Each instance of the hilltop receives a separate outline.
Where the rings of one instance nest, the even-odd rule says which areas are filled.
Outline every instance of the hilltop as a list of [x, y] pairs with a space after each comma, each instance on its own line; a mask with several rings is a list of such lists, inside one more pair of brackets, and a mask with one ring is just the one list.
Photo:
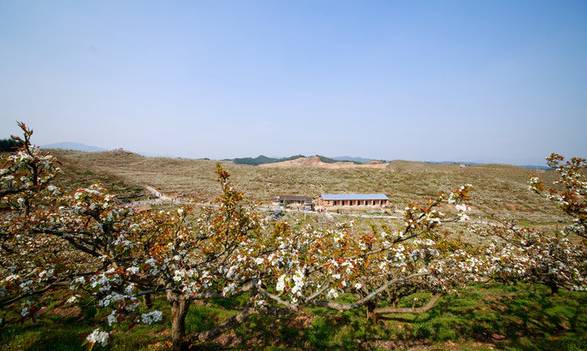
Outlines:
[[274, 167], [281, 168], [304, 167], [312, 167], [333, 169], [356, 168], [385, 168], [387, 164], [383, 162], [374, 161], [370, 161], [366, 163], [361, 163], [349, 161], [340, 161], [316, 155], [318, 156], [304, 157], [300, 157], [295, 159], [259, 165], [259, 167]]
[[268, 157], [264, 155], [260, 155], [253, 158], [249, 157], [241, 158], [227, 159], [223, 161], [231, 161], [236, 164], [256, 165], [262, 165], [279, 163], [309, 158], [318, 158], [321, 162], [326, 163], [335, 163], [339, 161], [349, 161], [353, 163], [361, 163], [357, 161], [347, 160], [341, 160], [320, 155], [318, 155], [307, 157], [304, 155], [299, 154], [288, 157], [280, 158]]

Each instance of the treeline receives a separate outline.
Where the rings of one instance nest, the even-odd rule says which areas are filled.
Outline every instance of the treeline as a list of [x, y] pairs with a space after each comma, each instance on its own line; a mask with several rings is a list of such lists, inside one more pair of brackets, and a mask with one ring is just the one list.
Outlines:
[[23, 143], [18, 141], [11, 138], [7, 139], [0, 139], [0, 152], [12, 152], [18, 149], [18, 148]]

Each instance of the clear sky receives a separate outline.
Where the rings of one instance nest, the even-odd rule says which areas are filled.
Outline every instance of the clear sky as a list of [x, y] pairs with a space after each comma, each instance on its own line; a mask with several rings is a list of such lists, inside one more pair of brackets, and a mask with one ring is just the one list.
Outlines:
[[540, 164], [551, 150], [568, 155], [587, 155], [587, 1], [318, 1], [84, 1], [0, 1], [0, 130], [3, 135], [16, 132], [15, 120], [24, 120], [35, 129], [37, 144], [72, 141], [108, 148], [121, 147], [148, 155], [218, 158], [259, 155], [285, 156], [295, 154], [351, 155], [385, 159], [446, 160]]

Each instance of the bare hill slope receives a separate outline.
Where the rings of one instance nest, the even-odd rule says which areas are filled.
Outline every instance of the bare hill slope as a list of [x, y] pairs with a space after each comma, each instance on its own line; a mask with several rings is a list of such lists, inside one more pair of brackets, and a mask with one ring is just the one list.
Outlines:
[[259, 167], [272, 168], [281, 168], [304, 167], [311, 167], [331, 169], [341, 169], [364, 168], [379, 168], [381, 169], [386, 167], [385, 163], [376, 161], [372, 161], [362, 164], [345, 161], [331, 162], [323, 162], [319, 156], [312, 156], [310, 157], [302, 157], [291, 160], [273, 163], [270, 163], [259, 165]]
[[[553, 206], [528, 190], [527, 181], [531, 176], [538, 175], [547, 179], [552, 178], [551, 172], [504, 165], [477, 165], [463, 168], [458, 165], [402, 161], [394, 161], [383, 167], [331, 167], [300, 166], [292, 167], [267, 167], [240, 165], [227, 161], [222, 164], [232, 173], [235, 184], [254, 200], [268, 203], [276, 194], [302, 194], [315, 197], [324, 192], [335, 193], [361, 192], [368, 193], [382, 192], [390, 195], [393, 206], [400, 209], [413, 201], [424, 201], [442, 191], [446, 191], [465, 183], [470, 183], [474, 185], [473, 204], [479, 209], [502, 216], [512, 216], [533, 223], [556, 223], [560, 218]], [[77, 169], [86, 169], [90, 172], [106, 177], [112, 176], [129, 184], [145, 186], [150, 185], [169, 195], [188, 197], [201, 201], [210, 201], [220, 192], [214, 173], [216, 161], [146, 157], [120, 150], [108, 152], [92, 153], [57, 151], [56, 155], [64, 162], [76, 165]], [[299, 162], [318, 163], [314, 159]]]
[[[117, 195], [122, 201], [129, 201], [141, 199], [146, 197], [143, 187], [140, 183], [134, 181], [130, 178], [121, 176], [115, 172], [105, 172], [101, 169], [93, 166], [89, 159], [95, 155], [106, 154], [108, 162], [116, 164], [116, 160], [113, 156], [113, 152], [95, 153], [89, 153], [76, 151], [56, 150], [46, 150], [57, 157], [60, 163], [60, 167], [63, 172], [55, 180], [56, 184], [69, 192], [81, 187], [87, 187], [93, 184], [97, 183], [101, 184]], [[68, 157], [70, 155], [85, 155], [87, 156], [88, 160], [84, 158]]]

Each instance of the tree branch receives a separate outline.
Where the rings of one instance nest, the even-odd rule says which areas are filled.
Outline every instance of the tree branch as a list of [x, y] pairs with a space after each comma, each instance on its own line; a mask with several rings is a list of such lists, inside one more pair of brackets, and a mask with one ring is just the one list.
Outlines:
[[255, 309], [248, 307], [236, 315], [230, 318], [224, 322], [213, 329], [198, 333], [189, 338], [194, 342], [204, 342], [214, 338], [220, 335], [225, 331], [231, 329], [244, 322], [248, 318], [252, 315], [259, 313]]
[[350, 310], [364, 305], [368, 302], [372, 300], [376, 297], [381, 293], [386, 290], [393, 285], [401, 281], [403, 281], [418, 277], [427, 275], [429, 273], [418, 273], [402, 278], [395, 279], [388, 281], [378, 288], [363, 298], [354, 303], [348, 304], [344, 304], [338, 303], [331, 301], [324, 301], [315, 304], [342, 311]]
[[270, 299], [278, 303], [279, 304], [284, 306], [291, 310], [297, 311], [298, 307], [298, 306], [292, 304], [282, 299], [278, 296], [271, 293], [270, 293], [264, 289], [259, 287], [257, 287], [257, 289], [261, 294]]
[[433, 308], [442, 296], [443, 295], [437, 294], [432, 296], [428, 302], [424, 306], [413, 308], [414, 307], [408, 308], [400, 308], [390, 307], [376, 308], [372, 313], [379, 314], [386, 314], [407, 313], [418, 314], [426, 312]]

